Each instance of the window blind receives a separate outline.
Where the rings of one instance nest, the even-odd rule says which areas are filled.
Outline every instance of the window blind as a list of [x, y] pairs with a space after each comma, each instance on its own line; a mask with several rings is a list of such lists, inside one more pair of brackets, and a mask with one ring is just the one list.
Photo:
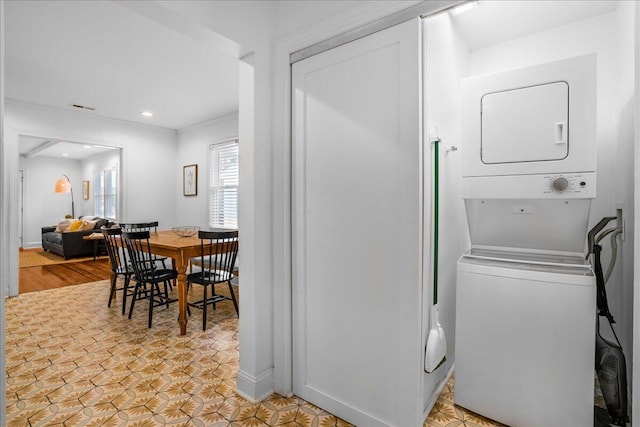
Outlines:
[[210, 227], [219, 228], [237, 228], [238, 220], [238, 193], [239, 181], [238, 177], [239, 159], [238, 141], [235, 140], [211, 145], [209, 149], [210, 161], [210, 176], [209, 189], [210, 193], [209, 206], [209, 223]]
[[105, 186], [104, 190], [104, 217], [114, 219], [116, 218], [116, 198], [117, 194], [116, 185], [116, 178], [117, 178], [115, 168], [110, 170], [105, 170], [104, 173]]
[[95, 173], [93, 190], [94, 204], [94, 215], [112, 219], [116, 219], [117, 183], [117, 174], [116, 169], [107, 169], [109, 170], [100, 171]]

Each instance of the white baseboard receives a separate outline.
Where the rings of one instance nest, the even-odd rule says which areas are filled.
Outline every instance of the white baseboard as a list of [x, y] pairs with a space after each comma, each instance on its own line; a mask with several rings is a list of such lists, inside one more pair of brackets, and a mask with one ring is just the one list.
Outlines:
[[446, 385], [453, 374], [454, 373], [455, 363], [453, 363], [443, 380], [438, 384], [431, 396], [425, 407], [423, 415], [423, 420], [426, 420], [432, 409], [435, 404], [439, 398]]
[[270, 368], [257, 376], [253, 376], [240, 370], [238, 371], [236, 381], [237, 385], [236, 389], [236, 393], [243, 398], [253, 403], [259, 402], [267, 398], [274, 392], [273, 379], [273, 368]]

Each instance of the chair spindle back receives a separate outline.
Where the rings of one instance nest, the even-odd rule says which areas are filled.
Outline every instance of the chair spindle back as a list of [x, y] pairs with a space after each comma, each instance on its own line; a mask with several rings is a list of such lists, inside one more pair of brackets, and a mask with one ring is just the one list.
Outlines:
[[233, 277], [233, 272], [238, 252], [238, 230], [232, 230], [230, 231], [199, 231], [198, 235], [201, 240], [201, 265], [203, 268], [201, 273], [204, 275], [207, 268], [216, 272], [216, 282], [221, 282], [229, 280]]
[[154, 256], [152, 255], [149, 241], [150, 233], [149, 231], [141, 231], [131, 232], [125, 231], [123, 234], [129, 257], [134, 273], [136, 281], [147, 282], [153, 278], [155, 269], [156, 269]]

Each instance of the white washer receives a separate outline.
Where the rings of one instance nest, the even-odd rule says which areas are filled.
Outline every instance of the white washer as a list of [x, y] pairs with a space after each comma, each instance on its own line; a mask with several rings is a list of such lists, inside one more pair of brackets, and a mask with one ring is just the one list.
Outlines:
[[470, 250], [458, 260], [456, 346], [455, 403], [497, 421], [514, 426], [593, 426], [595, 326], [596, 300], [595, 281], [591, 268], [580, 258], [516, 252], [511, 253], [487, 250]]

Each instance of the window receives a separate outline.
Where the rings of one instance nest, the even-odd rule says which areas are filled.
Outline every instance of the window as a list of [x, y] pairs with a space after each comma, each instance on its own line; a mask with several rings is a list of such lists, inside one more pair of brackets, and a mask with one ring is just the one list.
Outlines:
[[93, 195], [94, 199], [94, 215], [111, 219], [116, 219], [117, 181], [117, 174], [116, 169], [107, 169], [109, 170], [100, 171], [95, 174]]
[[209, 226], [215, 228], [237, 228], [238, 218], [238, 140], [230, 141], [211, 145], [209, 148], [210, 169], [209, 192]]

